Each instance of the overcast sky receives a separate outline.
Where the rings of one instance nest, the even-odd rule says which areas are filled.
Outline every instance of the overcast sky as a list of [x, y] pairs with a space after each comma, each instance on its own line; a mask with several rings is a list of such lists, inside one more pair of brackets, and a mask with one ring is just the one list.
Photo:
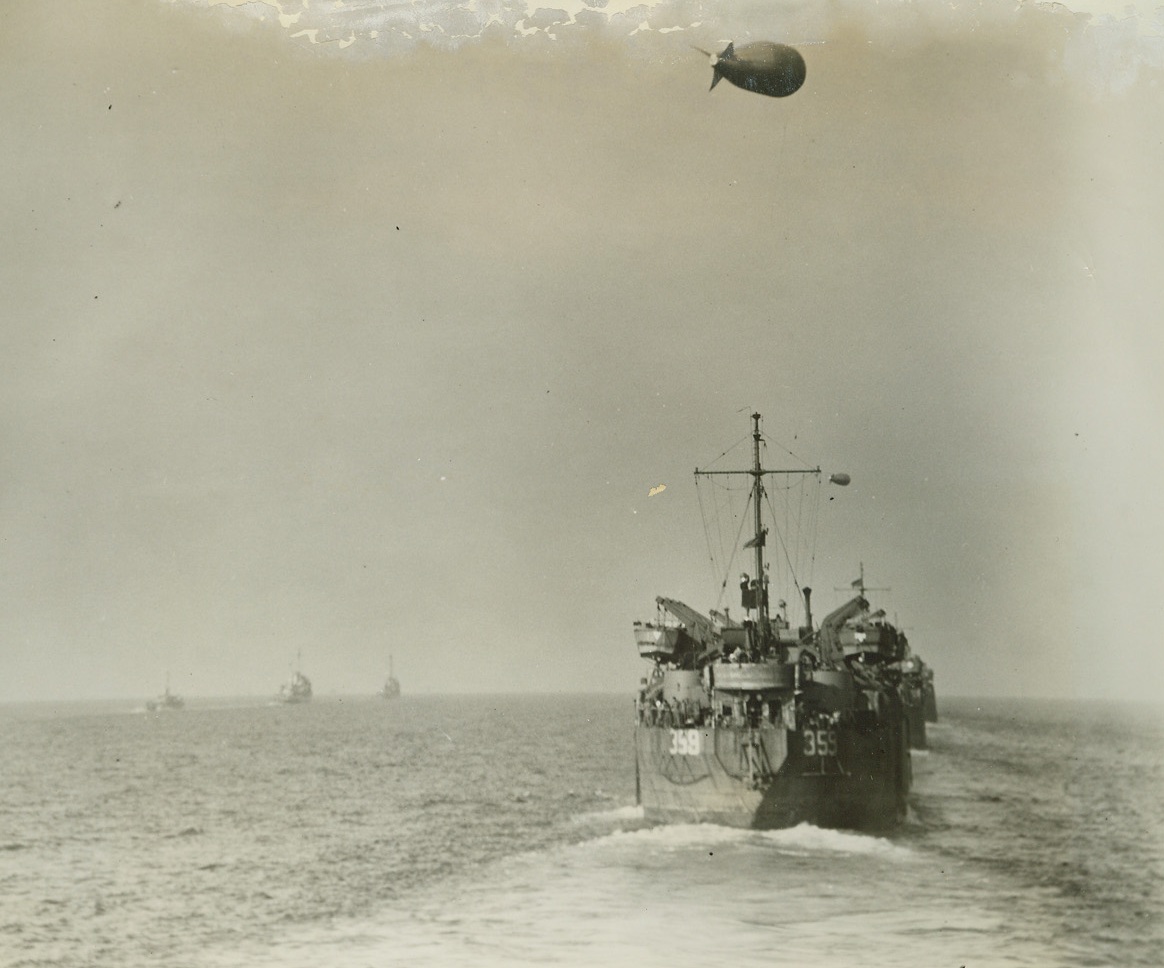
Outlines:
[[[1164, 97], [1159, 22], [1077, 17], [1061, 6], [806, 4], [753, 15], [742, 2], [714, 19], [688, 6], [574, 19], [544, 13], [478, 39], [408, 47], [361, 5], [340, 23], [321, 10], [142, 0], [46, 0], [11, 7], [0, 40], [0, 442], [0, 700], [146, 696], [171, 683], [186, 695], [272, 694], [299, 652], [318, 692], [371, 693], [382, 683], [390, 653], [406, 691], [626, 690], [643, 674], [630, 629], [665, 594], [704, 610], [717, 604], [693, 473], [749, 432], [749, 412], [763, 412], [765, 433], [811, 463], [852, 474], [851, 487], [825, 495], [812, 582], [821, 612], [839, 603], [859, 564], [948, 693], [1156, 699], [1163, 672], [1164, 502], [1160, 498], [1164, 297]], [[793, 35], [803, 36], [809, 81], [782, 101], [717, 86], [696, 47]], [[313, 44], [294, 12], [351, 43]]]

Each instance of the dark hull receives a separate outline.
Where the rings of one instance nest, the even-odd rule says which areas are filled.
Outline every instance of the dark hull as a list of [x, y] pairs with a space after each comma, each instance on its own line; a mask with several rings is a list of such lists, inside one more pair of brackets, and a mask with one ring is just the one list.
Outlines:
[[911, 749], [923, 750], [928, 748], [926, 725], [927, 719], [925, 706], [920, 697], [916, 703], [907, 702], [902, 705], [905, 718], [908, 740]]
[[924, 690], [923, 696], [924, 718], [926, 722], [936, 723], [938, 720], [938, 714], [936, 702], [936, 694], [932, 684], [927, 684]]
[[646, 819], [669, 822], [709, 822], [737, 827], [772, 829], [807, 823], [823, 827], [864, 830], [887, 830], [899, 824], [905, 815], [911, 775], [907, 735], [903, 724], [878, 723], [867, 726], [848, 725], [819, 730], [788, 730], [773, 724], [749, 729], [729, 726], [682, 729], [641, 725], [635, 731], [639, 795]]

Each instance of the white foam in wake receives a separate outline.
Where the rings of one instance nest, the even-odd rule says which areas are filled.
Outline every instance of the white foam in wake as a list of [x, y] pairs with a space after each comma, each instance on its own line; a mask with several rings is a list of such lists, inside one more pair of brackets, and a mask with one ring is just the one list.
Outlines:
[[801, 855], [823, 852], [874, 856], [908, 855], [910, 851], [884, 838], [854, 832], [820, 828], [804, 823], [792, 828], [766, 831], [735, 828], [711, 824], [693, 824], [662, 825], [638, 830], [614, 832], [596, 842], [642, 845], [675, 850], [731, 844], [759, 843], [776, 848], [783, 852]]
[[752, 831], [710, 824], [691, 823], [687, 824], [666, 824], [638, 830], [613, 832], [595, 843], [613, 843], [621, 845], [642, 845], [656, 848], [680, 850], [693, 847], [702, 847], [733, 843], [744, 843], [754, 835]]
[[640, 821], [644, 819], [644, 811], [642, 807], [632, 805], [581, 814], [574, 817], [574, 821], [580, 823], [616, 823]]
[[805, 852], [825, 851], [829, 852], [868, 855], [908, 854], [909, 851], [884, 838], [847, 831], [820, 828], [804, 823], [792, 828], [763, 832], [759, 835], [766, 841], [782, 848]]

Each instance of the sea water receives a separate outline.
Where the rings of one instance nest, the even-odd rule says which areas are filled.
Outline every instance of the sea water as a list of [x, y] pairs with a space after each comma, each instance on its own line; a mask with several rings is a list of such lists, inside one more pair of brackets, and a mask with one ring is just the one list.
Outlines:
[[649, 825], [635, 806], [631, 700], [612, 696], [405, 697], [397, 701], [324, 699], [302, 706], [192, 701], [185, 711], [151, 714], [129, 706], [0, 706], [0, 964], [15, 966], [231, 966], [707, 965], [1016, 966], [1160, 965], [1164, 950], [1163, 717], [1156, 709], [1081, 703], [944, 701], [928, 752], [914, 755], [915, 786], [908, 823], [888, 837], [801, 827], [771, 833], [708, 825]]

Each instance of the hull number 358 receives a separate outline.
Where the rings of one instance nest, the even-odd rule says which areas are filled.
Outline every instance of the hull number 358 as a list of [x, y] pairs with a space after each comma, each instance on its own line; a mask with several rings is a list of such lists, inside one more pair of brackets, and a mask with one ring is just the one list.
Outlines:
[[670, 744], [668, 752], [673, 756], [699, 756], [701, 752], [701, 735], [699, 730], [695, 729], [680, 730], [672, 729], [670, 733]]

